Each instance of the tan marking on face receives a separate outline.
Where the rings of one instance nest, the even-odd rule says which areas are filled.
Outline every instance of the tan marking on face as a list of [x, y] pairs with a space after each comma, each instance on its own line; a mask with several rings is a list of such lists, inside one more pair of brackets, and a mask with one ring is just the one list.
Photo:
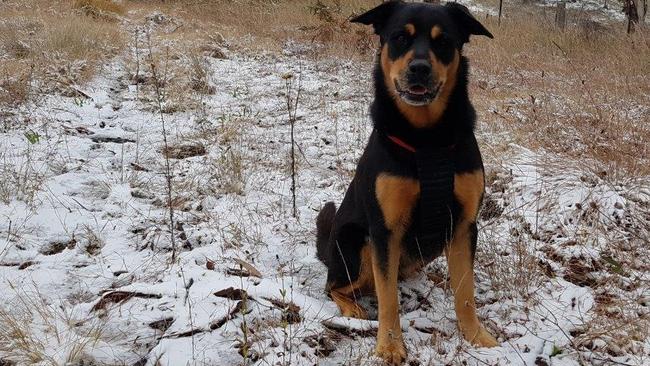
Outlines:
[[406, 71], [409, 63], [412, 59], [414, 54], [412, 50], [396, 60], [391, 60], [388, 54], [388, 46], [384, 45], [381, 52], [381, 66], [384, 73], [384, 80], [385, 84], [393, 96], [399, 99], [396, 89], [395, 80], [399, 79], [401, 74]]
[[434, 26], [431, 30], [430, 34], [432, 39], [436, 39], [442, 32], [441, 28], [438, 26]]
[[416, 30], [414, 25], [410, 23], [409, 23], [404, 26], [406, 27], [404, 27], [408, 34], [412, 36], [415, 35]]
[[459, 202], [462, 208], [462, 219], [472, 222], [476, 221], [481, 200], [484, 190], [484, 176], [483, 171], [479, 169], [473, 172], [460, 174], [456, 174], [454, 180], [454, 195]]

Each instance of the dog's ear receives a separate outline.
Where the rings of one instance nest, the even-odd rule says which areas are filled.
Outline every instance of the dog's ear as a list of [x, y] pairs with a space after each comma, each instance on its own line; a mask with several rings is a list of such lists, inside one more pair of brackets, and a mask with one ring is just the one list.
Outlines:
[[463, 43], [469, 42], [470, 35], [482, 35], [493, 39], [493, 35], [477, 20], [472, 16], [467, 7], [461, 4], [449, 2], [445, 4], [445, 7], [459, 27]]
[[367, 25], [373, 25], [375, 33], [379, 35], [391, 15], [395, 10], [398, 6], [402, 4], [402, 1], [396, 0], [392, 0], [383, 3], [376, 7], [362, 14], [351, 19], [350, 21], [354, 23], [359, 23]]

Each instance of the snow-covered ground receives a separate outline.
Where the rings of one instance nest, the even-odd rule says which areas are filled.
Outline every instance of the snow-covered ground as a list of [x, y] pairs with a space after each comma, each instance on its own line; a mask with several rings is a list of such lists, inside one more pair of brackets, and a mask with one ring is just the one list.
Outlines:
[[[0, 364], [141, 365], [296, 365], [379, 364], [373, 355], [375, 322], [344, 319], [323, 292], [327, 270], [315, 257], [314, 218], [324, 201], [341, 201], [371, 129], [367, 111], [371, 96], [370, 63], [308, 58], [294, 47], [281, 55], [232, 51], [226, 59], [207, 58], [213, 94], [174, 95], [162, 85], [164, 115], [159, 114], [148, 65], [140, 65], [141, 77], [133, 77], [133, 55], [111, 60], [101, 75], [81, 90], [91, 98], [51, 96], [12, 112], [0, 137], [3, 182], [0, 209]], [[479, 315], [502, 344], [494, 349], [476, 349], [460, 339], [443, 260], [434, 261], [421, 275], [401, 285], [401, 317], [411, 365], [473, 364], [510, 365], [650, 364], [650, 340], [646, 339], [649, 313], [648, 243], [630, 234], [650, 218], [637, 216], [650, 205], [647, 176], [614, 183], [582, 169], [581, 163], [506, 143], [507, 131], [498, 136], [479, 126], [478, 137], [487, 160], [488, 192], [482, 216], [477, 269]], [[300, 93], [295, 128], [297, 167], [296, 218], [292, 214], [287, 84], [291, 101]], [[172, 244], [167, 205], [163, 121], [169, 145], [175, 213]], [[364, 299], [373, 316], [374, 299]]]

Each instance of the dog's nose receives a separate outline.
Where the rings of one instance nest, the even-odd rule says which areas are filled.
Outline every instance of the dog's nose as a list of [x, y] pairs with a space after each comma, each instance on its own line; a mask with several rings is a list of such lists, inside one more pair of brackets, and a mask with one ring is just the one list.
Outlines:
[[417, 75], [428, 76], [431, 74], [431, 66], [429, 62], [425, 60], [419, 59], [415, 59], [409, 63], [409, 71], [412, 73]]

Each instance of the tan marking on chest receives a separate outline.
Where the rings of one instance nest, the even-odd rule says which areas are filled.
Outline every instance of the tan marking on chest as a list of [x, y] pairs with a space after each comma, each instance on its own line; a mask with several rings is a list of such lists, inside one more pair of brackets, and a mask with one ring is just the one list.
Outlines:
[[420, 190], [420, 186], [418, 181], [414, 179], [395, 176], [384, 174], [380, 174], [376, 180], [376, 197], [384, 217], [386, 227], [390, 230], [400, 229], [400, 231], [404, 230], [410, 223], [412, 209], [415, 205], [419, 196]]
[[481, 169], [468, 173], [456, 174], [454, 180], [454, 194], [456, 198], [462, 206], [462, 219], [472, 222], [476, 221], [481, 200], [484, 190], [484, 175]]

